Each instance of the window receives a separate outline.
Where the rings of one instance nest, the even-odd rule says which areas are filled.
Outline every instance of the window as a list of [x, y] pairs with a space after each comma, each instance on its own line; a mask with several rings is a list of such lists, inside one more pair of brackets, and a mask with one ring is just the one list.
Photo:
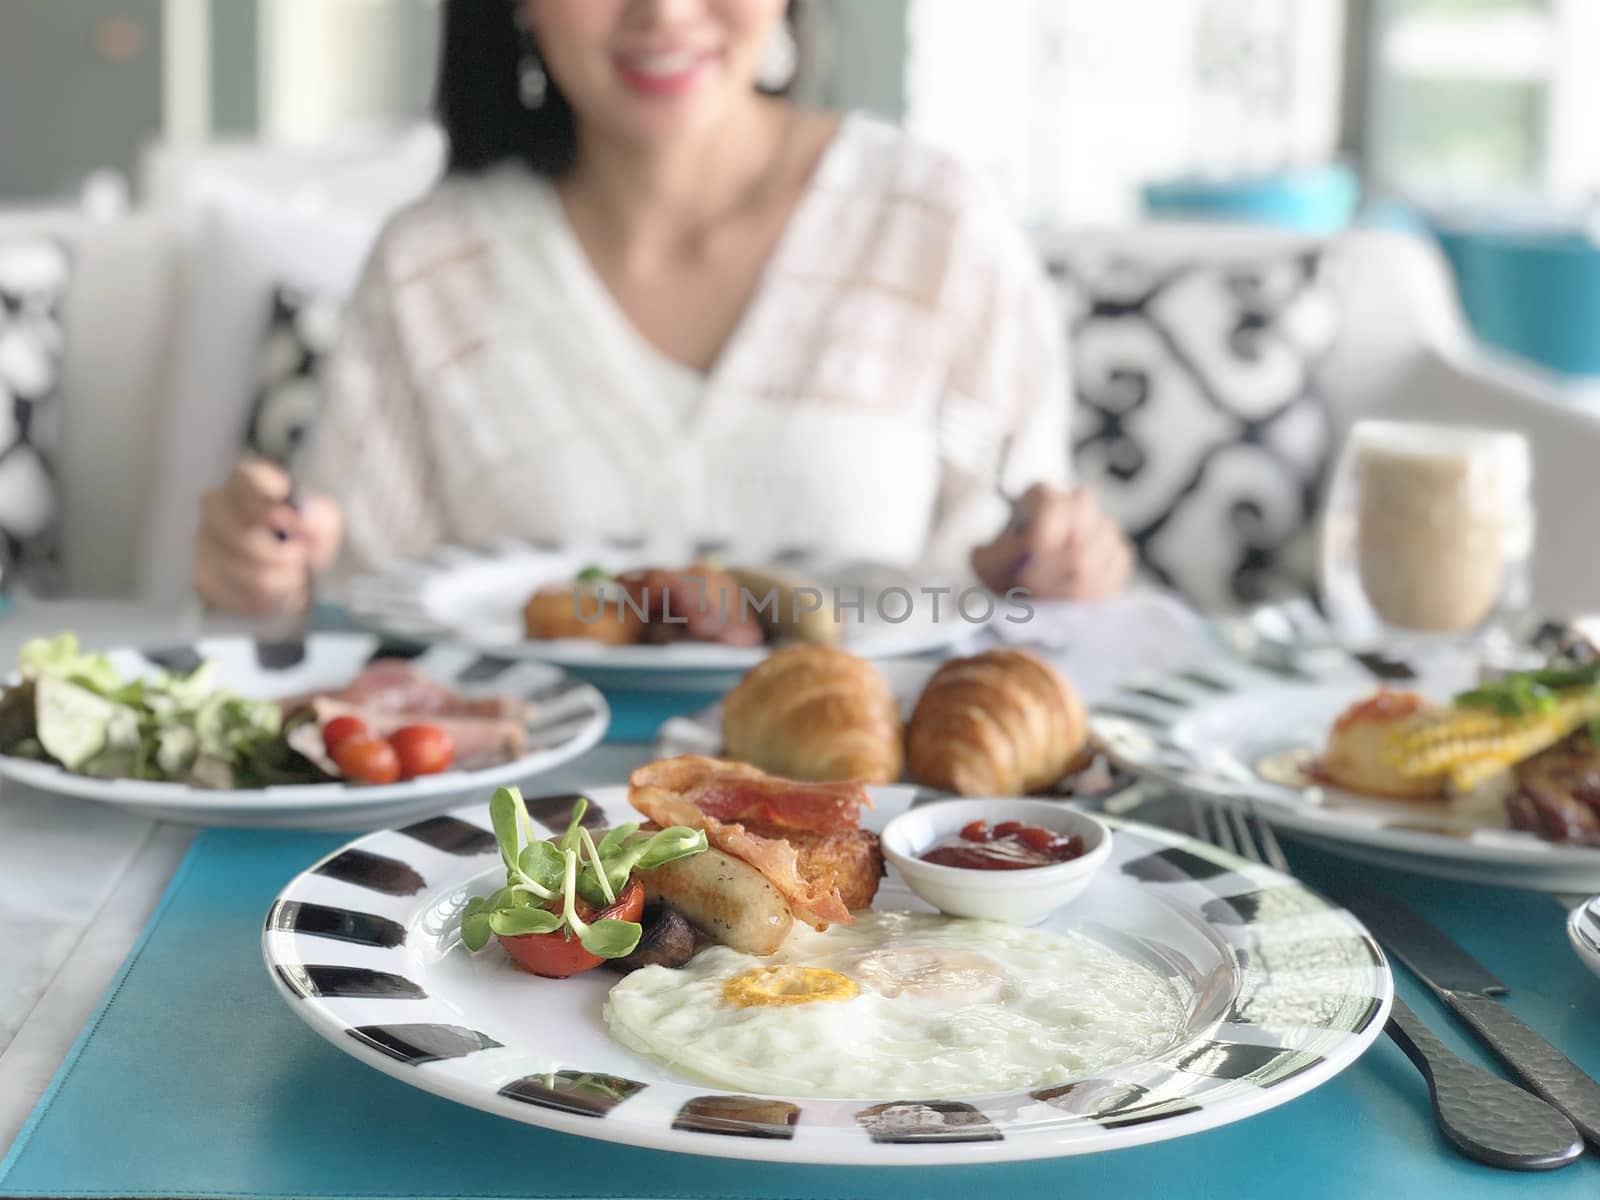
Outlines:
[[[1353, 141], [1371, 194], [1397, 194], [1427, 204], [1537, 199], [1568, 210], [1600, 199], [1600, 138], [1592, 128], [1600, 107], [1600, 0], [983, 0], [909, 0], [906, 121], [915, 132], [954, 150], [990, 174], [1026, 219], [1062, 223], [1137, 217], [1141, 184], [1182, 175], [1243, 176], [1332, 161]], [[1365, 94], [1346, 97], [1347, 80], [1360, 80]]]
[[1344, 0], [983, 0], [913, 0], [908, 17], [907, 120], [912, 130], [955, 151], [993, 176], [1025, 219], [1055, 222], [1125, 219], [1137, 215], [1142, 183], [1184, 174], [1258, 174], [1288, 166], [1326, 162], [1338, 146], [1344, 35]]
[[[1537, 192], [1556, 195], [1594, 182], [1583, 160], [1594, 155], [1563, 132], [1576, 113], [1567, 111], [1585, 88], [1572, 72], [1600, 67], [1600, 46], [1593, 41], [1597, 32], [1591, 0], [1377, 0], [1372, 45], [1372, 85], [1367, 136], [1368, 164], [1375, 183], [1424, 200], [1473, 196], [1485, 198]], [[1590, 45], [1562, 49], [1569, 38], [1581, 43], [1586, 25]]]

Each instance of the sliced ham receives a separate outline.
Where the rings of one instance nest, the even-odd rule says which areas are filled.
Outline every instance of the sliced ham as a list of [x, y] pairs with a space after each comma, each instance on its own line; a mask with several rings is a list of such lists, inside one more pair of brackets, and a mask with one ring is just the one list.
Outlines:
[[414, 718], [401, 724], [417, 723], [422, 718], [446, 717], [503, 718], [520, 723], [525, 720], [527, 706], [524, 701], [506, 696], [468, 697], [421, 673], [407, 661], [399, 659], [379, 659], [369, 664], [351, 683], [340, 689], [287, 698], [280, 703], [285, 712], [312, 705], [315, 700], [328, 699], [356, 706], [371, 712], [404, 714]]
[[518, 719], [482, 716], [442, 716], [427, 712], [392, 712], [382, 708], [351, 704], [331, 697], [316, 697], [311, 703], [319, 729], [339, 716], [352, 716], [361, 720], [374, 737], [383, 738], [408, 725], [425, 724], [438, 728], [449, 737], [454, 748], [456, 768], [470, 769], [499, 764], [522, 756], [527, 748], [525, 723]]
[[[864, 788], [857, 784], [814, 784], [775, 779], [752, 767], [695, 756], [683, 756], [642, 766], [630, 776], [629, 802], [657, 824], [704, 829], [710, 845], [753, 866], [783, 895], [795, 916], [819, 929], [852, 921], [837, 887], [826, 887], [805, 877], [799, 869], [799, 852], [782, 832], [832, 833], [857, 828], [861, 806], [871, 804]], [[746, 824], [759, 826], [761, 833], [753, 832]]]

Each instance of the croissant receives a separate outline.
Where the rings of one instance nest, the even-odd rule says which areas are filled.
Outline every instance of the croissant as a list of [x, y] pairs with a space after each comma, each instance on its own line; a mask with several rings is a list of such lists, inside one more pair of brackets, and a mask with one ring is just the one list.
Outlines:
[[909, 723], [907, 753], [911, 777], [919, 783], [969, 796], [1027, 794], [1058, 782], [1087, 741], [1086, 711], [1072, 686], [1048, 663], [1021, 650], [1001, 649], [945, 663], [926, 685]]
[[886, 783], [899, 780], [903, 765], [903, 731], [897, 703], [886, 681], [872, 664], [840, 649], [819, 645], [796, 645], [776, 651], [748, 673], [724, 700], [723, 749], [725, 756], [754, 765], [770, 773], [799, 780]]

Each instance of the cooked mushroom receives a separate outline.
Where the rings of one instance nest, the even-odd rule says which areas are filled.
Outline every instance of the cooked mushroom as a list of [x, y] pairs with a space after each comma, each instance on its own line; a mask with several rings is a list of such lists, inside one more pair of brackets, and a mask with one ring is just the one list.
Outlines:
[[648, 965], [659, 965], [670, 968], [680, 967], [691, 958], [695, 951], [696, 935], [688, 921], [675, 910], [663, 904], [653, 904], [646, 908], [641, 918], [642, 934], [635, 950], [624, 958], [607, 960], [607, 965], [621, 973], [628, 973]]

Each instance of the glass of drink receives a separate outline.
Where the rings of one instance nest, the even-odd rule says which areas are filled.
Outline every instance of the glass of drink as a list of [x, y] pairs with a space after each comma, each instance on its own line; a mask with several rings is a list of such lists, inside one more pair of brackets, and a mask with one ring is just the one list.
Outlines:
[[1511, 431], [1368, 419], [1353, 427], [1337, 468], [1325, 518], [1321, 552], [1321, 581], [1328, 614], [1339, 640], [1351, 648], [1389, 651], [1506, 634], [1527, 611], [1534, 518], [1530, 494], [1530, 452], [1524, 436]]

